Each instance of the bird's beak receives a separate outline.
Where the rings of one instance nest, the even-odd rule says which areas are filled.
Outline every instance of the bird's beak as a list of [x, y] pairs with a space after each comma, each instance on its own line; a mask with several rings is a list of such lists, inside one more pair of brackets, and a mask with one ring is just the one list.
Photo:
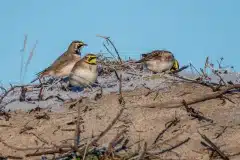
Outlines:
[[83, 46], [89, 46], [87, 44], [83, 44]]

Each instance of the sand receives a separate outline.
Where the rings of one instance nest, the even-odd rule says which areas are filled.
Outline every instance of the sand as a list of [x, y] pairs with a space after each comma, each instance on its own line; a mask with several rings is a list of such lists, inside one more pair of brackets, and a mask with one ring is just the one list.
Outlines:
[[[141, 139], [140, 145], [142, 146], [145, 141], [150, 149], [154, 141], [158, 135], [165, 127], [166, 123], [176, 118], [180, 120], [178, 123], [165, 132], [157, 144], [160, 148], [154, 150], [162, 150], [179, 142], [184, 140], [189, 137], [191, 139], [186, 143], [169, 152], [159, 155], [159, 158], [186, 159], [209, 159], [209, 151], [199, 143], [203, 140], [199, 134], [198, 131], [204, 134], [220, 147], [223, 152], [229, 155], [240, 151], [240, 105], [239, 93], [232, 95], [225, 95], [231, 98], [231, 101], [227, 100], [224, 104], [222, 99], [218, 99], [210, 100], [192, 105], [190, 106], [203, 113], [204, 116], [213, 120], [213, 123], [203, 121], [199, 121], [191, 118], [183, 107], [171, 109], [159, 108], [142, 108], [137, 106], [154, 102], [164, 102], [182, 99], [188, 99], [192, 97], [200, 96], [212, 92], [210, 88], [197, 84], [182, 82], [171, 82], [163, 88], [160, 91], [156, 99], [156, 92], [146, 96], [149, 90], [143, 87], [132, 91], [127, 91], [123, 92], [123, 96], [126, 103], [126, 108], [117, 123], [113, 127], [99, 142], [102, 145], [107, 145], [119, 131], [126, 127], [127, 131], [125, 135], [129, 140], [131, 145]], [[28, 153], [33, 153], [37, 150], [16, 150], [19, 148], [23, 149], [26, 148], [51, 147], [55, 145], [60, 145], [64, 143], [68, 144], [73, 144], [74, 131], [65, 131], [68, 129], [75, 129], [75, 125], [68, 125], [68, 123], [75, 120], [77, 116], [77, 106], [70, 108], [66, 103], [63, 107], [65, 111], [54, 112], [48, 109], [43, 109], [39, 111], [33, 111], [30, 113], [20, 110], [10, 111], [11, 118], [7, 121], [1, 116], [0, 124], [1, 140], [5, 143], [11, 146], [18, 147], [14, 149], [0, 142], [0, 154], [3, 156], [18, 156], [23, 157]], [[86, 99], [81, 104], [81, 128], [82, 132], [81, 135], [82, 143], [86, 142], [91, 135], [99, 135], [108, 125], [112, 121], [119, 111], [121, 107], [118, 102], [118, 93], [108, 93], [96, 101], [90, 99]], [[225, 132], [218, 138], [214, 137], [226, 127]], [[36, 115], [47, 115], [45, 119], [37, 119]], [[134, 145], [128, 152], [138, 149], [138, 145]], [[31, 129], [24, 132], [21, 130], [27, 127]], [[34, 157], [26, 158], [23, 159], [39, 159], [39, 157]], [[230, 159], [239, 159], [239, 156], [234, 156]]]

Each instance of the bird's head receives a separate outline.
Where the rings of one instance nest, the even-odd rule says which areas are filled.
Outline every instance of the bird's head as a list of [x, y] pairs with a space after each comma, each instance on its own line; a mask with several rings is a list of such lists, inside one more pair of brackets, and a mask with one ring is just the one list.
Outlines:
[[79, 54], [80, 56], [80, 50], [85, 46], [87, 46], [87, 44], [83, 43], [85, 42], [75, 40], [74, 42], [73, 40], [69, 46], [68, 50], [75, 54]]
[[84, 59], [84, 63], [85, 62], [92, 65], [96, 65], [97, 63], [97, 56], [94, 54], [88, 54], [82, 59]]
[[175, 71], [179, 69], [179, 62], [175, 59], [174, 58], [173, 67], [172, 65], [171, 71]]

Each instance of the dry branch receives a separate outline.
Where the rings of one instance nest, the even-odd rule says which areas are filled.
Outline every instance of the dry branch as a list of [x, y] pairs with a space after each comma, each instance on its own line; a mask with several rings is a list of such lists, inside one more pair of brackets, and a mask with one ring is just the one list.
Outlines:
[[157, 155], [162, 154], [166, 152], [170, 151], [186, 143], [190, 140], [189, 136], [188, 138], [184, 140], [179, 143], [178, 143], [175, 145], [169, 148], [165, 149], [161, 151], [148, 151], [147, 154], [150, 155]]
[[78, 113], [76, 127], [75, 132], [75, 136], [74, 147], [76, 151], [78, 147], [78, 145], [80, 142], [80, 119], [81, 121], [80, 114], [80, 105], [78, 105]]
[[147, 144], [148, 143], [144, 142], [144, 146], [142, 152], [139, 157], [138, 160], [140, 160], [144, 159], [145, 153], [146, 155], [147, 148]]
[[33, 135], [42, 142], [46, 144], [50, 144], [48, 142], [39, 136], [32, 132], [30, 133], [28, 133]]
[[21, 88], [21, 92], [19, 100], [20, 102], [25, 101], [26, 97], [27, 87], [26, 89], [23, 85]]
[[[190, 98], [185, 100], [187, 105], [190, 105], [201, 102], [208, 100], [219, 98], [221, 95], [225, 94], [229, 91], [233, 89], [240, 89], [240, 84], [236, 84], [231, 86], [223, 88], [222, 90], [216, 92], [205, 94], [195, 98]], [[178, 108], [182, 106], [183, 106], [183, 98], [182, 100], [166, 102], [165, 103], [161, 103], [157, 102], [144, 105], [136, 106], [137, 107], [156, 108], [154, 107], [163, 108]]]
[[[116, 53], [121, 64], [123, 63], [118, 51], [115, 46], [114, 44], [110, 39], [110, 37], [109, 37], [98, 35], [95, 36], [103, 38], [107, 41], [107, 44], [109, 42], [112, 46], [114, 48], [115, 52]], [[111, 53], [110, 51], [109, 53]], [[106, 46], [106, 48], [107, 48], [107, 47]]]
[[26, 33], [24, 36], [23, 48], [20, 50], [21, 54], [21, 59], [20, 74], [20, 80], [22, 83], [22, 77], [24, 62], [24, 53], [26, 49], [27, 40], [28, 36]]
[[21, 129], [19, 133], [20, 134], [21, 134], [27, 131], [34, 129], [33, 127], [29, 126], [23, 126], [25, 127]]
[[73, 149], [66, 149], [60, 148], [58, 149], [52, 150], [41, 152], [34, 153], [26, 154], [26, 157], [38, 156], [50, 154], [63, 153], [65, 153], [70, 151]]
[[32, 49], [29, 54], [27, 61], [25, 65], [23, 78], [23, 80], [27, 71], [28, 66], [30, 63], [36, 48], [38, 43], [38, 41], [36, 41]]
[[100, 135], [89, 144], [93, 145], [96, 144], [106, 133], [110, 130], [117, 121], [122, 114], [124, 110], [124, 108], [121, 108], [119, 112], [113, 120], [107, 127], [104, 131], [100, 133]]
[[110, 143], [109, 142], [108, 148], [106, 153], [109, 154], [113, 152], [114, 147], [121, 143], [121, 141], [124, 139], [120, 139], [119, 141], [119, 139], [126, 131], [127, 130], [122, 130], [121, 132], [116, 135]]
[[8, 144], [1, 138], [0, 137], [0, 142], [5, 146], [14, 150], [23, 151], [37, 150], [44, 149], [50, 149], [53, 147], [27, 147], [29, 148], [16, 147]]
[[[36, 156], [38, 156], [50, 154], [62, 153], [66, 153], [70, 151], [72, 151], [74, 146], [70, 145], [62, 145], [58, 146], [55, 146], [55, 148], [41, 148], [46, 150], [48, 151], [36, 152], [24, 155], [27, 157]], [[82, 145], [80, 145], [79, 148], [84, 146]], [[36, 150], [42, 149], [40, 148]]]
[[204, 115], [200, 115], [200, 112], [195, 111], [195, 109], [192, 109], [194, 108], [188, 106], [185, 100], [183, 100], [183, 104], [186, 110], [189, 114], [189, 116], [196, 118], [200, 121], [205, 120], [209, 122], [213, 123], [213, 120], [203, 116]]
[[173, 126], [175, 126], [178, 122], [179, 124], [180, 120], [176, 118], [174, 120], [170, 121], [170, 122], [167, 126], [166, 124], [166, 128], [159, 133], [153, 144], [156, 144], [161, 137], [167, 130]]
[[229, 126], [224, 126], [221, 132], [219, 133], [214, 134], [216, 135], [215, 139], [219, 138], [226, 130], [228, 127]]
[[0, 156], [0, 158], [1, 160], [14, 159], [23, 159], [23, 157], [13, 156], [6, 156], [4, 157]]
[[225, 160], [229, 160], [229, 158], [215, 145], [209, 138], [208, 139], [206, 135], [202, 134], [199, 132], [198, 132], [201, 136], [210, 146], [212, 150], [217, 152], [219, 155], [221, 157]]
[[37, 115], [39, 114], [35, 115], [36, 120], [37, 119], [42, 119], [49, 120], [50, 118], [50, 116], [46, 113], [44, 112], [43, 114]]

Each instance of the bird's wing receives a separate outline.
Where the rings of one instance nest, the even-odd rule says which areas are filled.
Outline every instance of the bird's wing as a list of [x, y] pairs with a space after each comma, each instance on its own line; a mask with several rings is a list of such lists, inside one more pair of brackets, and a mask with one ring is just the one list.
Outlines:
[[163, 52], [159, 51], [154, 51], [149, 53], [143, 54], [143, 58], [140, 60], [135, 63], [139, 63], [150, 60], [155, 59], [161, 58], [161, 57], [163, 54]]
[[69, 59], [70, 61], [73, 57], [69, 54], [67, 53], [69, 52], [66, 52], [64, 53], [55, 60], [51, 65], [52, 66], [50, 66], [46, 68], [42, 71], [36, 74], [38, 75], [38, 76], [44, 73], [45, 72], [50, 71], [48, 70], [56, 69], [58, 70], [65, 66], [67, 63], [68, 65]]

